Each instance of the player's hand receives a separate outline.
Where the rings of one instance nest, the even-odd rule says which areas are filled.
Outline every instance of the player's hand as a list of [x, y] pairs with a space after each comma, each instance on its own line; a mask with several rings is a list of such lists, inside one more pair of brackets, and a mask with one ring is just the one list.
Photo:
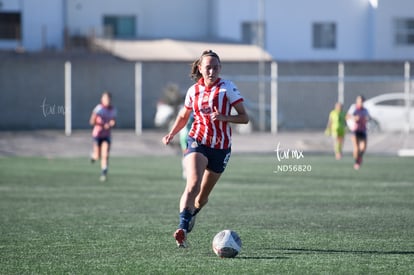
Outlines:
[[102, 118], [98, 116], [96, 116], [94, 124], [97, 125], [99, 125], [104, 126], [104, 122]]
[[167, 135], [163, 137], [162, 142], [166, 145], [167, 145], [171, 142], [174, 137], [175, 136], [171, 134], [167, 134]]
[[214, 111], [211, 115], [212, 120], [214, 121], [219, 120], [224, 120], [225, 118], [225, 116], [220, 113], [217, 108], [217, 107], [214, 106]]

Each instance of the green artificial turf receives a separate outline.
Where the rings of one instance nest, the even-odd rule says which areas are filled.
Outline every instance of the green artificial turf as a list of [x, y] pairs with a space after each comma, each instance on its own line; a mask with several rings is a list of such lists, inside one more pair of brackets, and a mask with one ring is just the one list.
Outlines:
[[[87, 159], [75, 158], [0, 158], [0, 274], [414, 274], [414, 158], [403, 158], [367, 155], [360, 171], [353, 170], [351, 157], [347, 156], [339, 162], [328, 156], [307, 156], [294, 160], [278, 160], [276, 155], [232, 155], [226, 171], [213, 191], [209, 203], [198, 215], [194, 231], [188, 235], [190, 245], [188, 249], [178, 249], [172, 236], [178, 223], [178, 204], [184, 185], [181, 175], [181, 161], [178, 156], [158, 157], [112, 158], [108, 182], [99, 183], [99, 164], [90, 165]], [[211, 250], [211, 242], [215, 234], [224, 229], [232, 229], [240, 235], [243, 245], [241, 253], [235, 259], [220, 259]]]

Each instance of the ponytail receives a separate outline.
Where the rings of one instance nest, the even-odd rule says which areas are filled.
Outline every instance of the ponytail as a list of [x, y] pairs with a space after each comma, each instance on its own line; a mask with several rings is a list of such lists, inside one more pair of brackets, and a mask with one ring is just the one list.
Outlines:
[[191, 79], [193, 79], [196, 83], [202, 76], [198, 69], [198, 66], [201, 62], [201, 58], [199, 58], [193, 62], [191, 66], [191, 70], [190, 75]]

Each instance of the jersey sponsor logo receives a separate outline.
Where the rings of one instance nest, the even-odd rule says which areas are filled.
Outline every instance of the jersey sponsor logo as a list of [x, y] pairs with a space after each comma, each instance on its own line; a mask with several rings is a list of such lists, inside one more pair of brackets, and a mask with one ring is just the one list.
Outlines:
[[211, 107], [207, 105], [206, 106], [202, 106], [202, 108], [200, 110], [201, 113], [206, 114], [210, 114], [212, 111]]

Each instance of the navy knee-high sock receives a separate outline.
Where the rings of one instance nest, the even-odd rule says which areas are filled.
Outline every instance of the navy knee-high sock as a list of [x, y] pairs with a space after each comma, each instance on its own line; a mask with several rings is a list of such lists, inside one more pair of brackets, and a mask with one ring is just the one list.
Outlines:
[[179, 224], [179, 228], [183, 229], [187, 231], [188, 231], [189, 220], [190, 221], [192, 217], [192, 214], [190, 210], [186, 208], [179, 214], [179, 220], [180, 220]]

